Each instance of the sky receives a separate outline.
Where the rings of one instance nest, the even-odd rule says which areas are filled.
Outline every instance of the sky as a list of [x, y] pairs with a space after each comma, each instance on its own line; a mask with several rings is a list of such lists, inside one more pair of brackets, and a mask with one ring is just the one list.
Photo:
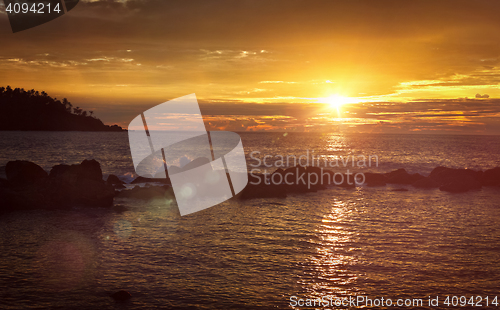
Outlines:
[[197, 95], [207, 128], [211, 130], [252, 131], [304, 131], [382, 133], [500, 134], [500, 34], [499, 1], [446, 0], [436, 1], [368, 0], [364, 1], [304, 0], [173, 0], [81, 1], [72, 11], [46, 24], [13, 34], [4, 7], [0, 6], [0, 85], [45, 91], [53, 97], [66, 98], [76, 106], [92, 111], [106, 123], [127, 126], [134, 117], [143, 111], [168, 100], [193, 93]]

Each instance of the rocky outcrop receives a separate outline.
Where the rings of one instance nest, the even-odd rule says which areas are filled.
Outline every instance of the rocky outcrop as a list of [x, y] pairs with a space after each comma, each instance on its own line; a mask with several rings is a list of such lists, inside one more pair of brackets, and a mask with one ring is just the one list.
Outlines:
[[115, 301], [119, 302], [123, 302], [129, 300], [132, 296], [128, 291], [122, 290], [117, 292], [116, 292], [110, 295], [110, 297], [114, 299]]
[[483, 177], [483, 171], [476, 171], [469, 169], [456, 169], [444, 167], [440, 166], [432, 170], [432, 172], [428, 177], [440, 185], [439, 190], [454, 193], [461, 193], [466, 192], [472, 190], [479, 190], [482, 186], [481, 181]]
[[110, 174], [107, 179], [106, 183], [113, 186], [116, 189], [123, 189], [126, 187], [122, 184], [126, 184], [126, 183], [120, 180], [116, 175]]
[[382, 174], [374, 173], [365, 173], [365, 184], [370, 187], [375, 187], [386, 186], [387, 180], [386, 176]]
[[482, 186], [480, 182], [479, 181], [475, 179], [470, 178], [468, 179], [463, 179], [454, 181], [440, 187], [439, 190], [454, 193], [462, 193], [473, 190], [480, 190]]
[[129, 190], [123, 190], [117, 194], [117, 197], [124, 198], [129, 198], [147, 200], [157, 198], [166, 198], [175, 199], [172, 187], [168, 185], [162, 186], [144, 186], [146, 187], [136, 186]]
[[429, 177], [425, 177], [413, 183], [412, 186], [417, 188], [424, 189], [430, 189], [437, 188], [441, 185]]
[[237, 196], [239, 199], [244, 200], [258, 198], [287, 198], [287, 192], [286, 188], [282, 185], [267, 184], [251, 184], [249, 183]]
[[391, 184], [395, 184], [408, 185], [412, 184], [425, 177], [417, 173], [413, 174], [409, 174], [406, 170], [402, 168], [403, 169], [398, 169], [389, 173], [385, 174], [387, 181], [387, 183]]
[[130, 184], [149, 183], [158, 183], [167, 184], [171, 184], [170, 179], [168, 178], [148, 178], [140, 176], [139, 176], [130, 183]]
[[105, 207], [112, 207], [115, 191], [112, 185], [106, 184], [102, 178], [102, 173], [99, 162], [93, 160], [84, 160], [81, 164], [75, 165], [60, 165], [54, 166], [49, 175], [39, 166], [33, 163], [20, 161], [10, 162], [6, 165], [7, 182], [2, 182], [0, 189], [0, 193], [4, 200], [3, 211], [8, 211], [20, 209], [27, 209], [42, 208], [49, 209], [66, 208], [74, 206]]
[[481, 181], [483, 186], [499, 186], [500, 184], [500, 167], [496, 167], [496, 168], [485, 170], [482, 176], [482, 177]]
[[19, 161], [12, 161], [8, 162], [5, 168], [5, 172], [7, 179], [11, 184], [16, 186], [31, 185], [42, 179], [47, 178], [48, 173], [39, 166], [31, 162], [27, 161]]

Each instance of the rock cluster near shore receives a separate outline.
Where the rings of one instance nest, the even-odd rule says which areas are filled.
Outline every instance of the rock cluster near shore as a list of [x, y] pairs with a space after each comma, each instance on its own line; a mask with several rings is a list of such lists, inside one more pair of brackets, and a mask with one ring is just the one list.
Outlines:
[[[437, 167], [426, 177], [418, 173], [412, 174], [408, 173], [405, 169], [400, 169], [387, 173], [364, 173], [365, 181], [363, 185], [370, 187], [382, 187], [388, 184], [403, 185], [410, 185], [419, 189], [435, 189], [439, 188], [439, 190], [452, 193], [462, 193], [473, 190], [479, 190], [484, 186], [493, 186], [500, 187], [500, 167], [495, 168], [484, 171], [478, 171], [467, 169], [457, 169], [442, 167]], [[342, 182], [339, 181], [343, 179], [338, 177], [336, 185], [331, 181], [334, 173], [317, 167], [305, 167], [297, 166], [285, 170], [279, 169], [266, 178], [267, 184], [263, 181], [264, 175], [256, 176], [249, 173], [249, 183], [240, 196], [241, 199], [263, 198], [284, 198], [290, 193], [305, 193], [325, 189], [327, 185], [333, 185], [341, 187], [354, 188], [355, 186], [352, 174], [349, 182], [345, 174]], [[289, 174], [289, 180], [297, 180], [297, 176], [302, 175], [305, 182], [287, 184], [283, 181], [278, 184], [272, 182], [274, 174], [279, 174], [282, 176], [274, 179], [280, 180], [287, 174]], [[308, 184], [307, 180], [316, 180], [316, 176], [311, 177], [308, 175], [317, 175], [323, 178], [323, 182], [318, 182], [318, 184]], [[407, 189], [399, 189], [399, 191], [407, 191]]]
[[[141, 199], [166, 198], [176, 200], [169, 179], [154, 179], [139, 177], [130, 183], [164, 183], [160, 186], [149, 184], [143, 187], [137, 185], [131, 189], [125, 189], [124, 182], [114, 175], [109, 175], [107, 181], [104, 181], [100, 164], [94, 160], [85, 160], [81, 163], [74, 165], [56, 165], [48, 173], [36, 164], [28, 161], [11, 161], [5, 167], [6, 179], [0, 178], [0, 212], [23, 209], [57, 209], [77, 206], [100, 207], [113, 207], [114, 197]], [[365, 185], [369, 187], [380, 187], [388, 184], [407, 185], [420, 189], [438, 189], [452, 193], [461, 193], [473, 190], [479, 190], [484, 186], [494, 186], [500, 188], [500, 167], [483, 171], [437, 167], [427, 177], [417, 173], [411, 174], [404, 169], [400, 169], [387, 173], [364, 173]], [[257, 198], [284, 198], [291, 193], [308, 193], [324, 189], [335, 176], [334, 172], [315, 167], [296, 166], [284, 170], [279, 168], [270, 176], [248, 174], [248, 186], [236, 198], [243, 200]], [[343, 182], [339, 182], [340, 178], [336, 178], [336, 186], [351, 188], [355, 187], [353, 175], [350, 180], [344, 175]], [[295, 182], [301, 175], [304, 182]], [[292, 179], [294, 182], [284, 182]]]
[[433, 169], [429, 176], [426, 177], [419, 174], [410, 174], [404, 169], [400, 169], [384, 174], [366, 173], [366, 185], [371, 187], [378, 186], [384, 186], [388, 184], [410, 185], [416, 188], [425, 189], [429, 189], [438, 188], [442, 191], [453, 193], [462, 193], [473, 190], [479, 190], [484, 186], [500, 186], [500, 167], [498, 167], [484, 171], [477, 171], [469, 169], [456, 169], [439, 166]]
[[114, 186], [104, 181], [100, 165], [96, 160], [84, 160], [81, 164], [73, 165], [55, 165], [48, 174], [40, 166], [28, 161], [14, 161], [8, 162], [5, 168], [6, 179], [0, 180], [0, 190], [1, 204], [0, 211], [41, 208], [46, 209], [57, 209], [77, 206], [112, 207], [115, 194]]

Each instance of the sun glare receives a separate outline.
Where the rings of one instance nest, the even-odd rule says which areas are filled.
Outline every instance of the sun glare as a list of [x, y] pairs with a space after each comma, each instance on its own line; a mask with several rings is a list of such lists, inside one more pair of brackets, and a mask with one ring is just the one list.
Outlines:
[[332, 95], [332, 96], [321, 98], [317, 101], [328, 104], [331, 108], [336, 110], [338, 114], [339, 116], [340, 114], [341, 106], [346, 104], [355, 103], [358, 101], [354, 98], [345, 97], [337, 95]]

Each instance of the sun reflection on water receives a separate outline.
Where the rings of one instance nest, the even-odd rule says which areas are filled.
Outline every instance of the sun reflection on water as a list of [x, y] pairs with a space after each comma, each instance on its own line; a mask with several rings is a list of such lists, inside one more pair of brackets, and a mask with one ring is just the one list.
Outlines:
[[357, 253], [360, 249], [356, 247], [357, 232], [353, 228], [351, 216], [355, 202], [342, 201], [335, 199], [329, 213], [325, 213], [310, 242], [312, 249], [311, 254], [306, 263], [307, 268], [300, 283], [311, 298], [320, 298], [324, 296], [331, 296], [334, 298], [341, 298], [357, 293], [352, 290], [357, 286], [352, 284], [357, 281], [359, 275], [351, 270], [358, 262]]

